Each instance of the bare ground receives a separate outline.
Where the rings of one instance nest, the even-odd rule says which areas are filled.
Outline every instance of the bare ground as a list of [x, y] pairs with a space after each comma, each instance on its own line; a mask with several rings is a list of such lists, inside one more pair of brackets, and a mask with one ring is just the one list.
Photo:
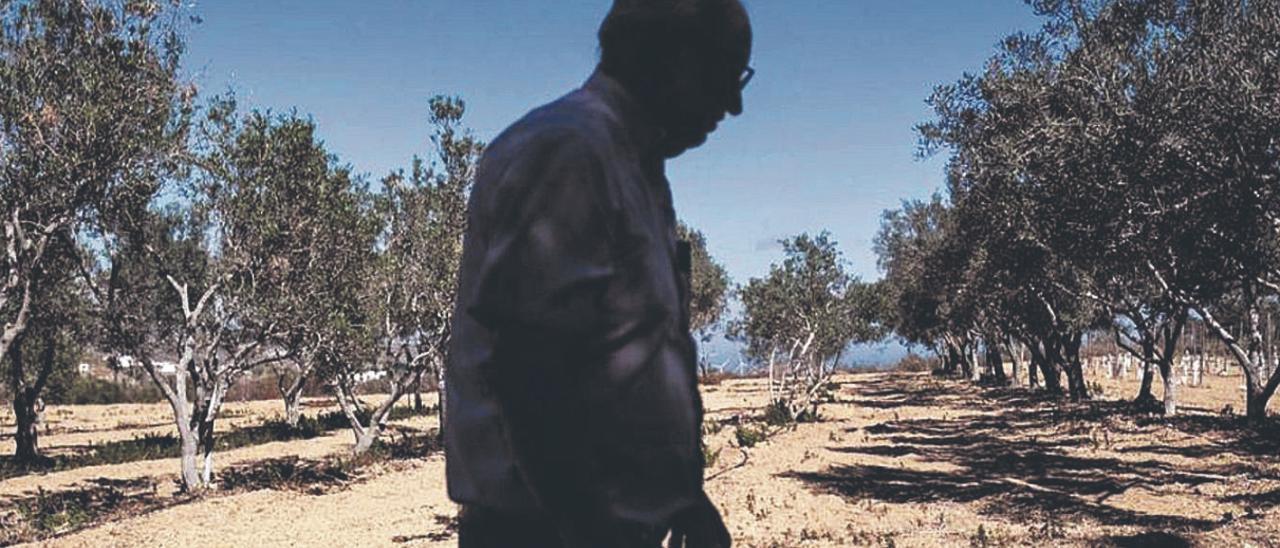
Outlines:
[[[1093, 546], [1280, 546], [1280, 437], [1275, 429], [1249, 430], [1223, 408], [1239, 409], [1238, 378], [1209, 378], [1203, 388], [1181, 387], [1187, 415], [1171, 419], [1143, 414], [1123, 401], [1136, 389], [1136, 380], [1091, 378], [1103, 399], [1070, 405], [1019, 388], [982, 388], [918, 374], [862, 374], [840, 377], [833, 401], [822, 406], [822, 421], [771, 430], [769, 439], [751, 448], [738, 448], [734, 432], [738, 424], [757, 426], [767, 395], [760, 380], [734, 380], [703, 388], [711, 430], [707, 444], [720, 455], [708, 470], [707, 490], [724, 512], [738, 546]], [[130, 511], [98, 525], [45, 541], [50, 546], [318, 545], [447, 546], [457, 542], [452, 531], [455, 508], [445, 495], [442, 457], [435, 455], [379, 462], [362, 469], [356, 478], [317, 488], [243, 489], [188, 502], [172, 492], [177, 462], [161, 460], [22, 477], [0, 482], [0, 524], [7, 504], [40, 489], [54, 493], [116, 486]], [[219, 467], [252, 466], [286, 457], [313, 463], [344, 456], [351, 439], [347, 431], [315, 439], [248, 447], [218, 455]], [[163, 412], [100, 413], [77, 408], [67, 411], [66, 423], [82, 430], [61, 435], [131, 436], [136, 432], [118, 423], [163, 421]], [[248, 425], [277, 413], [278, 403], [241, 404], [235, 420]], [[407, 433], [435, 426], [420, 416], [402, 426]], [[56, 445], [60, 434], [55, 430], [48, 442]]]

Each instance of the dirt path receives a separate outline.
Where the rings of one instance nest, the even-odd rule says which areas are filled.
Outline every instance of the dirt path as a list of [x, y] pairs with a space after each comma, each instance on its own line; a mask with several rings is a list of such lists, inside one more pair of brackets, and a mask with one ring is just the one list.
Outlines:
[[[707, 440], [720, 455], [708, 472], [707, 491], [723, 510], [738, 546], [1053, 546], [1132, 545], [1277, 546], [1280, 533], [1280, 467], [1275, 458], [1277, 440], [1260, 438], [1230, 426], [1229, 419], [1207, 413], [1168, 420], [1133, 414], [1120, 402], [1099, 402], [1074, 406], [1044, 399], [1022, 390], [989, 390], [921, 375], [866, 374], [841, 377], [835, 401], [822, 407], [823, 421], [780, 430], [749, 450], [736, 447], [733, 417], [756, 418], [767, 397], [760, 381], [730, 381], [704, 389], [709, 422], [730, 422]], [[448, 521], [454, 510], [444, 491], [443, 463], [438, 455], [393, 466], [341, 491], [318, 495], [263, 490], [180, 505], [50, 541], [49, 546], [311, 545], [451, 546]], [[291, 454], [343, 445], [347, 438], [325, 439], [249, 448], [243, 460]], [[221, 462], [239, 458], [230, 451]]]
[[[412, 464], [408, 469], [387, 473], [339, 492], [316, 496], [291, 492], [259, 491], [175, 507], [126, 521], [108, 524], [95, 529], [44, 544], [48, 546], [89, 547], [120, 546], [407, 546], [450, 546], [452, 538], [446, 525], [457, 510], [439, 486], [443, 473], [443, 457], [436, 456]], [[439, 535], [440, 540], [432, 541], [433, 535]]]

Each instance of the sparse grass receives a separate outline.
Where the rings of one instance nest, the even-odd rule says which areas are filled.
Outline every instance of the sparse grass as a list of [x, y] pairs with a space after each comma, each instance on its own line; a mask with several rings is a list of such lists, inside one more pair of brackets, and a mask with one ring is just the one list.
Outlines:
[[[132, 481], [94, 480], [95, 486], [53, 493], [39, 488], [37, 494], [0, 505], [0, 546], [44, 540], [128, 515], [133, 515], [199, 499], [179, 494], [163, 500], [157, 498], [154, 480], [146, 478]], [[436, 429], [423, 434], [379, 441], [366, 453], [357, 457], [334, 457], [313, 461], [290, 457], [278, 458], [230, 468], [219, 473], [216, 478], [217, 490], [205, 496], [220, 496], [263, 489], [284, 490], [316, 495], [342, 489], [367, 477], [367, 470], [376, 465], [424, 457], [441, 449]]]
[[969, 538], [969, 544], [971, 548], [988, 548], [1008, 546], [1015, 544], [1014, 540], [1006, 533], [997, 527], [987, 528], [985, 524], [979, 524], [977, 531]]
[[[132, 439], [91, 445], [83, 453], [46, 458], [37, 463], [21, 464], [8, 457], [0, 457], [0, 480], [36, 473], [47, 473], [91, 466], [108, 465], [178, 457], [181, 450], [178, 438], [172, 434], [146, 434]], [[216, 451], [223, 451], [270, 443], [312, 439], [350, 426], [347, 417], [340, 411], [331, 411], [312, 417], [304, 415], [295, 428], [280, 420], [270, 420], [261, 425], [240, 428], [218, 435], [215, 441]], [[429, 407], [420, 412], [409, 406], [401, 406], [393, 409], [388, 420], [399, 420], [434, 413], [434, 408]], [[369, 412], [364, 410], [362, 420], [368, 421]]]
[[[805, 409], [793, 416], [786, 401], [781, 400], [776, 400], [765, 408], [763, 419], [765, 423], [770, 426], [788, 426], [800, 423], [809, 423], [818, 422], [820, 419], [815, 409]], [[830, 400], [830, 397], [823, 397], [824, 401]]]
[[768, 439], [768, 434], [766, 430], [759, 427], [748, 425], [740, 425], [735, 428], [735, 438], [739, 447], [746, 448], [750, 448]]
[[718, 448], [712, 452], [704, 442], [701, 446], [704, 462], [704, 468], [713, 468], [718, 462], [723, 448]]
[[100, 479], [91, 481], [91, 486], [63, 492], [49, 492], [40, 487], [34, 495], [13, 499], [0, 510], [0, 546], [45, 539], [90, 526], [108, 516], [121, 516], [135, 514], [139, 505], [155, 505], [155, 486], [151, 480], [117, 481]]
[[231, 468], [218, 475], [218, 489], [230, 492], [240, 492], [264, 489], [295, 491], [316, 495], [326, 493], [333, 487], [346, 485], [354, 479], [359, 464], [356, 460], [315, 461], [303, 461], [296, 457], [285, 457], [258, 462], [251, 466]]

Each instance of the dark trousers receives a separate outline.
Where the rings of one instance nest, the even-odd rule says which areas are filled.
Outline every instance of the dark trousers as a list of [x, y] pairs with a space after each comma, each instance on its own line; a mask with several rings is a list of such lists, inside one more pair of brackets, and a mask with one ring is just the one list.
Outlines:
[[[545, 516], [533, 515], [515, 515], [473, 505], [465, 505], [460, 509], [458, 530], [459, 548], [561, 548], [565, 546], [556, 529]], [[600, 547], [605, 548], [660, 548], [664, 535], [648, 530], [634, 534], [634, 543], [626, 542], [616, 547]], [[625, 534], [628, 539], [633, 535]]]
[[460, 548], [559, 548], [563, 546], [560, 536], [550, 521], [539, 516], [527, 516], [508, 514], [473, 505], [465, 505], [460, 509], [458, 535]]

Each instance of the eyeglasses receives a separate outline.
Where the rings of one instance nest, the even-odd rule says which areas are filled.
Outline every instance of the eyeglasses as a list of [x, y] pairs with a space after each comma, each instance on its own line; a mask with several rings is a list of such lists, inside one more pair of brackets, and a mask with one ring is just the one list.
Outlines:
[[754, 76], [755, 71], [752, 67], [748, 66], [743, 71], [739, 79], [739, 85], [741, 90], [745, 89]]

